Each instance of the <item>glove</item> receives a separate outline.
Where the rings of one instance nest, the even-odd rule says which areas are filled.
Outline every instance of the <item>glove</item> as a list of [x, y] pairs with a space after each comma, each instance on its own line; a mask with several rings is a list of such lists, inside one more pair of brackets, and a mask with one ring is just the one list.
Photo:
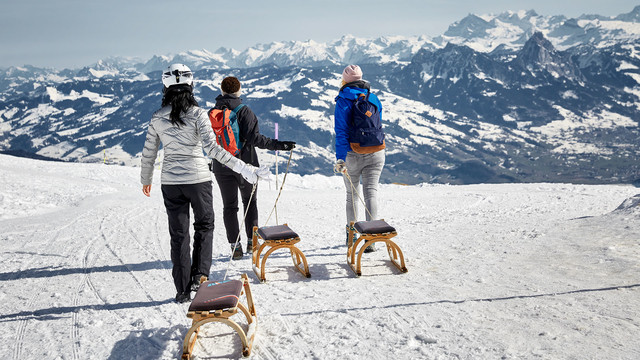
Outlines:
[[346, 174], [347, 172], [347, 168], [345, 163], [344, 160], [341, 159], [337, 161], [334, 166], [334, 171], [335, 173], [339, 173]]
[[233, 171], [240, 174], [246, 181], [252, 184], [256, 183], [258, 179], [256, 172], [257, 168], [251, 165], [247, 164], [242, 161], [238, 159], [234, 158], [236, 161], [232, 168]]
[[259, 179], [269, 181], [271, 180], [271, 173], [268, 166], [264, 165], [259, 168], [245, 163], [241, 161], [236, 159], [237, 161], [234, 165], [232, 169], [234, 172], [239, 173], [248, 183], [255, 184]]
[[294, 148], [295, 148], [296, 143], [292, 141], [276, 141], [275, 148], [275, 150], [284, 150], [288, 151], [293, 149]]
[[270, 181], [271, 181], [271, 176], [272, 174], [268, 166], [264, 165], [259, 168], [256, 169], [255, 173], [259, 180]]

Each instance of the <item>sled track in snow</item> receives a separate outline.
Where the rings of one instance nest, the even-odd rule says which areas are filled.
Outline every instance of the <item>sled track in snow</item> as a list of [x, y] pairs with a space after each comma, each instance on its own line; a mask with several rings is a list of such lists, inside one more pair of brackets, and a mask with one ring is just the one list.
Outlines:
[[[157, 302], [148, 291], [144, 284], [130, 267], [110, 244], [107, 229], [111, 229], [115, 227], [112, 225], [108, 226], [104, 223], [110, 220], [126, 225], [125, 220], [127, 218], [133, 213], [140, 210], [138, 209], [133, 209], [124, 213], [109, 214], [105, 214], [105, 221], [101, 225], [99, 231], [100, 235], [107, 250], [109, 251], [122, 267], [126, 268], [128, 273], [135, 283], [135, 286], [142, 290], [142, 292], [149, 302]], [[139, 246], [144, 248], [140, 243], [136, 236], [134, 231], [129, 227], [127, 227], [127, 232], [134, 237], [134, 239]], [[166, 314], [162, 314], [160, 307], [154, 307], [155, 311], [161, 314], [162, 319], [166, 319]], [[181, 316], [184, 316], [182, 310], [179, 306], [175, 308], [180, 310]], [[158, 257], [146, 251], [159, 261], [161, 261]], [[170, 270], [167, 269], [169, 279], [171, 279], [171, 275]], [[122, 219], [117, 219], [118, 217], [122, 217]]]
[[[136, 212], [135, 210], [131, 210], [127, 215], [135, 214], [131, 217], [132, 216], [123, 216], [122, 221], [122, 225], [127, 231], [130, 237], [134, 240], [138, 247], [146, 253], [152, 258], [156, 259], [162, 266], [167, 272], [170, 277], [171, 275], [171, 269], [167, 268], [164, 264], [164, 260], [167, 260], [162, 252], [162, 249], [160, 248], [160, 253], [153, 253], [149, 251], [148, 246], [143, 246], [138, 236], [129, 223], [135, 219], [145, 216], [153, 209], [146, 209], [141, 212]], [[156, 235], [157, 243], [161, 243]], [[154, 229], [156, 228], [154, 225]], [[157, 222], [157, 216], [156, 219]]]
[[[314, 355], [314, 352], [308, 347], [307, 343], [303, 337], [299, 335], [299, 332], [293, 330], [289, 321], [284, 318], [280, 317], [286, 330], [287, 334], [293, 334], [294, 339], [297, 339], [293, 342], [297, 344], [302, 344], [303, 352], [304, 350], [305, 357], [308, 355]], [[275, 355], [273, 359], [276, 359]]]
[[102, 237], [104, 245], [120, 264], [127, 269], [127, 273], [132, 277], [137, 287], [141, 289], [147, 299], [152, 302], [154, 300], [146, 290], [141, 281], [137, 277], [129, 266], [123, 260], [109, 244], [109, 240], [105, 232], [105, 227], [101, 223], [100, 230], [100, 236]]
[[[26, 330], [27, 325], [30, 319], [26, 316], [23, 316], [18, 323], [18, 328], [16, 332], [16, 338], [13, 356], [14, 360], [22, 360], [22, 352], [24, 344], [24, 338]], [[26, 309], [32, 309], [34, 305], [36, 300], [40, 295], [44, 287], [42, 287], [31, 296], [26, 305]]]
[[[30, 321], [33, 320], [32, 316], [27, 315], [22, 317], [18, 322], [18, 327], [16, 333], [15, 344], [13, 358], [17, 360], [21, 360], [23, 357], [24, 339], [27, 327]], [[54, 243], [60, 238], [62, 231], [77, 223], [82, 216], [75, 218], [67, 224], [57, 228], [49, 240], [47, 240], [43, 248], [51, 248]], [[47, 287], [46, 288], [47, 281], [45, 280], [43, 285], [40, 285], [27, 302], [25, 308], [27, 310], [32, 310], [37, 300], [42, 298], [42, 294], [46, 293]], [[63, 255], [62, 258], [67, 258], [69, 254], [69, 249], [72, 245], [70, 241], [65, 241], [65, 245], [62, 249], [61, 255]], [[25, 231], [13, 232], [22, 235]], [[77, 358], [74, 354], [74, 359], [78, 359]]]
[[[83, 276], [75, 292], [75, 295], [73, 301], [73, 306], [78, 308], [80, 295], [86, 286], [90, 289], [93, 295], [104, 304], [106, 304], [106, 300], [102, 297], [91, 280], [91, 273], [90, 269], [94, 266], [97, 261], [98, 257], [96, 254], [89, 263], [89, 258], [91, 254], [91, 251], [94, 247], [96, 241], [90, 241], [90, 244], [86, 248], [82, 258]], [[70, 334], [72, 345], [72, 355], [73, 359], [79, 359], [79, 355], [80, 351], [79, 347], [80, 341], [78, 311], [73, 311], [71, 319], [71, 327]], [[103, 219], [100, 226], [102, 229], [102, 224], [104, 223], [104, 219]], [[122, 318], [120, 314], [115, 313], [118, 317]]]
[[[158, 229], [160, 222], [160, 212], [156, 211], [155, 211], [153, 231], [153, 237], [157, 246], [158, 251], [162, 260], [168, 260], [170, 259], [165, 256], [165, 253], [163, 245], [163, 239], [160, 235], [160, 233]], [[171, 269], [168, 269], [169, 272], [171, 272]]]
[[[66, 224], [55, 228], [54, 230], [42, 229], [34, 230], [32, 223], [29, 223], [26, 227], [25, 225], [25, 230], [21, 230], [8, 232], [2, 232], [6, 235], [27, 234], [31, 234], [30, 237], [33, 238], [37, 238], [42, 235], [35, 235], [42, 233], [46, 234], [53, 230], [53, 234], [47, 242], [39, 247], [44, 249], [55, 248], [55, 246], [52, 246], [58, 239], [62, 231], [70, 227], [78, 222], [78, 217], [75, 217], [73, 220]], [[7, 255], [0, 258], [0, 262], [4, 262], [10, 258], [16, 252], [2, 252]], [[63, 248], [65, 251], [68, 247], [68, 245]]]

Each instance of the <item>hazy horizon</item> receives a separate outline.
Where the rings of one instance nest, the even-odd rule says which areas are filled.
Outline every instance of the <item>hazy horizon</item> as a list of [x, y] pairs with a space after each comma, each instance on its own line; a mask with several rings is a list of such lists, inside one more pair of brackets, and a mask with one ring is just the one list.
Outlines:
[[232, 48], [241, 51], [253, 45], [278, 41], [294, 41], [313, 40], [319, 42], [329, 42], [348, 34], [364, 38], [374, 38], [382, 36], [420, 36], [435, 37], [444, 33], [451, 24], [470, 14], [496, 14], [510, 11], [533, 10], [544, 16], [562, 15], [571, 18], [586, 14], [595, 14], [609, 17], [630, 12], [635, 5], [626, 0], [595, 1], [577, 1], [523, 0], [518, 2], [498, 0], [480, 2], [464, 0], [453, 3], [443, 0], [407, 0], [392, 2], [377, 0], [368, 1], [366, 8], [360, 3], [347, 3], [334, 0], [301, 3], [291, 0], [268, 2], [257, 0], [244, 1], [242, 8], [230, 2], [215, 4], [201, 0], [194, 1], [191, 5], [168, 0], [127, 2], [116, 0], [102, 3], [77, 0], [62, 0], [54, 3], [41, 0], [26, 0], [6, 3], [0, 16], [0, 44], [4, 50], [0, 56], [0, 67], [32, 65], [37, 67], [74, 68], [89, 65], [108, 57], [126, 57], [147, 59], [154, 55], [174, 54], [185, 51], [205, 49], [213, 52], [221, 47]]

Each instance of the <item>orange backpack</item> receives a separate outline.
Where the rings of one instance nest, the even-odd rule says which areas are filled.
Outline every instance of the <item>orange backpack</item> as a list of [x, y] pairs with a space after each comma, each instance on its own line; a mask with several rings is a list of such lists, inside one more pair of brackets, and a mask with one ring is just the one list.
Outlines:
[[218, 144], [235, 156], [238, 156], [243, 145], [240, 139], [240, 133], [237, 116], [237, 112], [245, 105], [241, 104], [232, 110], [227, 108], [219, 109], [211, 109], [208, 114]]

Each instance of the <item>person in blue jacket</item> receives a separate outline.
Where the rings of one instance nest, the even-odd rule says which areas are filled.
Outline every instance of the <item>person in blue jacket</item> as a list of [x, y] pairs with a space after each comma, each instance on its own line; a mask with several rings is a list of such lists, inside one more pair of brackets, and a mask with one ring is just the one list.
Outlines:
[[[343, 70], [341, 87], [337, 97], [334, 116], [336, 159], [334, 170], [339, 173], [348, 174], [349, 176], [343, 176], [346, 188], [347, 244], [348, 242], [348, 226], [351, 221], [357, 222], [358, 205], [359, 205], [358, 193], [353, 191], [351, 183], [358, 189], [361, 181], [366, 209], [366, 220], [376, 220], [378, 211], [377, 202], [378, 185], [381, 173], [385, 163], [385, 142], [377, 146], [362, 146], [349, 140], [350, 127], [353, 126], [351, 120], [354, 104], [359, 95], [370, 92], [370, 84], [362, 79], [363, 74], [361, 68], [357, 65], [349, 65]], [[376, 94], [370, 93], [368, 100], [378, 108], [381, 117], [382, 106]], [[376, 251], [373, 243], [364, 252]]]

